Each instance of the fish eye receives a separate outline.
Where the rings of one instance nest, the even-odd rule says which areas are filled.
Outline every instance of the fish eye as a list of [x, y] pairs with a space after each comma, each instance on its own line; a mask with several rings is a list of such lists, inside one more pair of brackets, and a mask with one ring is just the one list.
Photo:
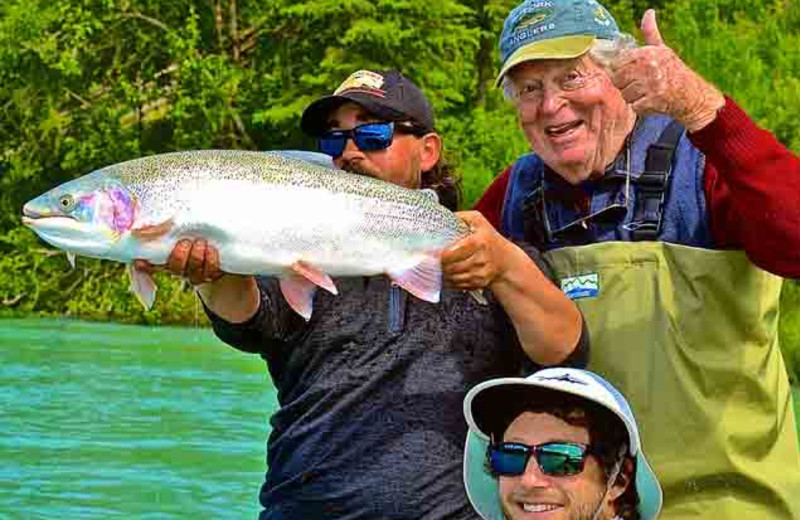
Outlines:
[[62, 211], [68, 212], [72, 210], [75, 205], [75, 201], [72, 195], [67, 194], [59, 197], [59, 206]]

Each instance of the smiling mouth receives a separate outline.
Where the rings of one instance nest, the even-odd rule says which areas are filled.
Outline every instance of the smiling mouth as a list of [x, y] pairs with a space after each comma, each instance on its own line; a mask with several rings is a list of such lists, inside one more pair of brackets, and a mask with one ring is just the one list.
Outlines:
[[561, 505], [553, 504], [531, 503], [522, 503], [521, 506], [524, 511], [530, 513], [543, 513], [553, 511], [561, 508]]
[[557, 137], [566, 134], [572, 130], [577, 128], [583, 124], [581, 120], [576, 121], [560, 125], [555, 125], [549, 126], [545, 128], [545, 133], [549, 136], [553, 137]]

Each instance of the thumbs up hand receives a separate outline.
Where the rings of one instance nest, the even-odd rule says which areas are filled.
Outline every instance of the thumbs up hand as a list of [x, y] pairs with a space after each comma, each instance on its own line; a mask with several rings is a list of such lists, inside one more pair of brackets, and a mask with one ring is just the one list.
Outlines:
[[689, 131], [696, 131], [708, 125], [716, 116], [717, 111], [724, 106], [725, 101], [721, 92], [688, 67], [671, 48], [666, 46], [658, 28], [654, 9], [649, 9], [644, 14], [641, 26], [645, 45], [640, 48], [622, 51], [618, 57], [610, 64], [611, 79], [615, 86], [620, 90], [625, 101], [639, 114], [644, 115], [654, 113], [666, 114], [684, 124]]

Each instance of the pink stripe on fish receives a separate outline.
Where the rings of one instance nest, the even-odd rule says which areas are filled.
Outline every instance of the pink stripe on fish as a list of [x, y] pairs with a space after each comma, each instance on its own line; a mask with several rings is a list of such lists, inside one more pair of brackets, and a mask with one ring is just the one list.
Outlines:
[[133, 225], [135, 218], [135, 208], [136, 204], [127, 191], [119, 189], [114, 189], [106, 191], [107, 196], [111, 199], [112, 203], [113, 213], [112, 229], [119, 233], [129, 230]]

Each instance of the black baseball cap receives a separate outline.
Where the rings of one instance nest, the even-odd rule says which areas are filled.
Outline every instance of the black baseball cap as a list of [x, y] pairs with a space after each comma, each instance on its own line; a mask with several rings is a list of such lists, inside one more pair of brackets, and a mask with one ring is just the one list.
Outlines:
[[411, 81], [396, 70], [375, 71], [369, 70], [360, 70], [350, 75], [332, 94], [313, 102], [304, 110], [301, 121], [301, 128], [307, 135], [318, 136], [327, 129], [327, 116], [345, 102], [354, 102], [375, 116], [390, 121], [411, 121], [423, 131], [434, 132], [434, 118], [431, 106], [422, 91]]

